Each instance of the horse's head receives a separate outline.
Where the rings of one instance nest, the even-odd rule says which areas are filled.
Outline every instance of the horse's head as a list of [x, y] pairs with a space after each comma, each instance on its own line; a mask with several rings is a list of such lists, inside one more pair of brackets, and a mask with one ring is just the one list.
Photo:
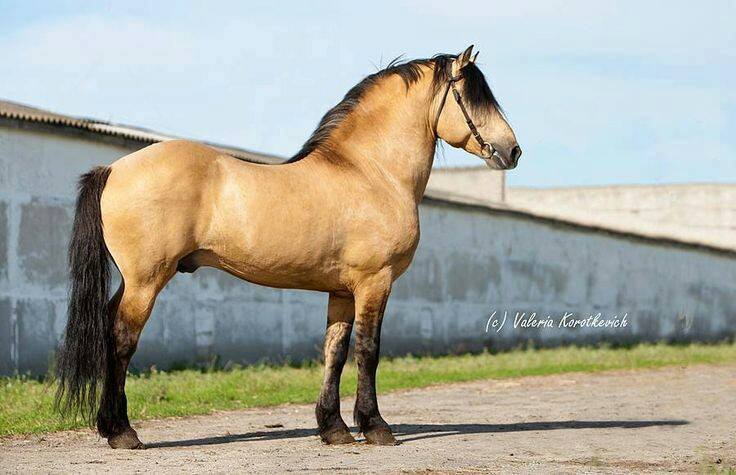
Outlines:
[[461, 148], [485, 160], [489, 167], [502, 170], [515, 168], [521, 155], [521, 151], [513, 131], [506, 120], [482, 73], [475, 63], [478, 54], [472, 56], [472, 45], [462, 53], [443, 62], [437, 62], [436, 68], [445, 68], [435, 76], [446, 76], [445, 85], [439, 89], [439, 109], [436, 128], [437, 135], [446, 142], [455, 147]]

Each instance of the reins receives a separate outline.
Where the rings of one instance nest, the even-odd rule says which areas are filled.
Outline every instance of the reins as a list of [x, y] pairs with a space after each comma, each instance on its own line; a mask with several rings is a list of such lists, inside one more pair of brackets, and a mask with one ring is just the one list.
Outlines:
[[506, 161], [490, 142], [485, 141], [477, 129], [464, 104], [460, 93], [454, 84], [464, 78], [460, 75], [457, 76], [449, 78], [437, 115], [435, 123], [435, 132], [439, 121], [440, 115], [444, 107], [449, 90], [452, 89], [454, 98], [460, 109], [473, 136], [481, 148], [482, 153], [486, 159], [495, 159], [504, 168], [508, 167]]

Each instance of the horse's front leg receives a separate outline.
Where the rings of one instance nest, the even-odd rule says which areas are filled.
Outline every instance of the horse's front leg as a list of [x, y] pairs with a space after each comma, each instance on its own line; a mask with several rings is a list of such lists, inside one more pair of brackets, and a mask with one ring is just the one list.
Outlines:
[[329, 298], [328, 309], [328, 319], [324, 345], [324, 354], [325, 370], [323, 386], [316, 407], [316, 415], [321, 439], [328, 444], [342, 444], [356, 442], [340, 414], [339, 386], [341, 374], [348, 355], [350, 339], [355, 313], [355, 303], [352, 297], [342, 297], [331, 294]]
[[391, 288], [391, 279], [384, 276], [376, 276], [356, 289], [355, 295], [356, 303], [356, 330], [355, 355], [358, 371], [357, 395], [354, 412], [354, 419], [360, 430], [364, 435], [368, 443], [383, 445], [393, 445], [397, 443], [388, 424], [384, 421], [379, 411], [376, 393], [376, 373], [379, 360], [381, 326], [384, 312]]

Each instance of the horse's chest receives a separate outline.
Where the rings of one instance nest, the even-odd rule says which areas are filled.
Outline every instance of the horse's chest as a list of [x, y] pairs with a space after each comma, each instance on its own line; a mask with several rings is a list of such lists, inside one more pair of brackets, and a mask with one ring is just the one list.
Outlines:
[[419, 228], [418, 221], [414, 215], [402, 215], [392, 214], [372, 221], [364, 226], [361, 233], [354, 235], [346, 250], [346, 258], [351, 266], [377, 270], [389, 267], [393, 268], [399, 274], [404, 271], [412, 259], [419, 240]]
[[404, 221], [402, 226], [397, 230], [393, 236], [387, 243], [388, 248], [392, 251], [394, 258], [400, 259], [405, 258], [411, 258], [413, 255], [419, 240], [419, 228], [418, 223], [411, 221]]

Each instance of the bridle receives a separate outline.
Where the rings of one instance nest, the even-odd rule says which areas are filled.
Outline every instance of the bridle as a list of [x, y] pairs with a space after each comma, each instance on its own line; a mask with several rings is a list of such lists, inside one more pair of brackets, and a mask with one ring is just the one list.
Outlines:
[[437, 115], [435, 122], [435, 134], [439, 121], [440, 115], [444, 107], [448, 93], [452, 89], [454, 98], [460, 109], [473, 136], [481, 148], [481, 152], [483, 156], [484, 160], [488, 160], [493, 159], [501, 168], [506, 169], [508, 166], [506, 159], [499, 153], [492, 143], [485, 141], [477, 129], [464, 104], [460, 93], [454, 84], [464, 78], [460, 75], [457, 76], [449, 78]]

